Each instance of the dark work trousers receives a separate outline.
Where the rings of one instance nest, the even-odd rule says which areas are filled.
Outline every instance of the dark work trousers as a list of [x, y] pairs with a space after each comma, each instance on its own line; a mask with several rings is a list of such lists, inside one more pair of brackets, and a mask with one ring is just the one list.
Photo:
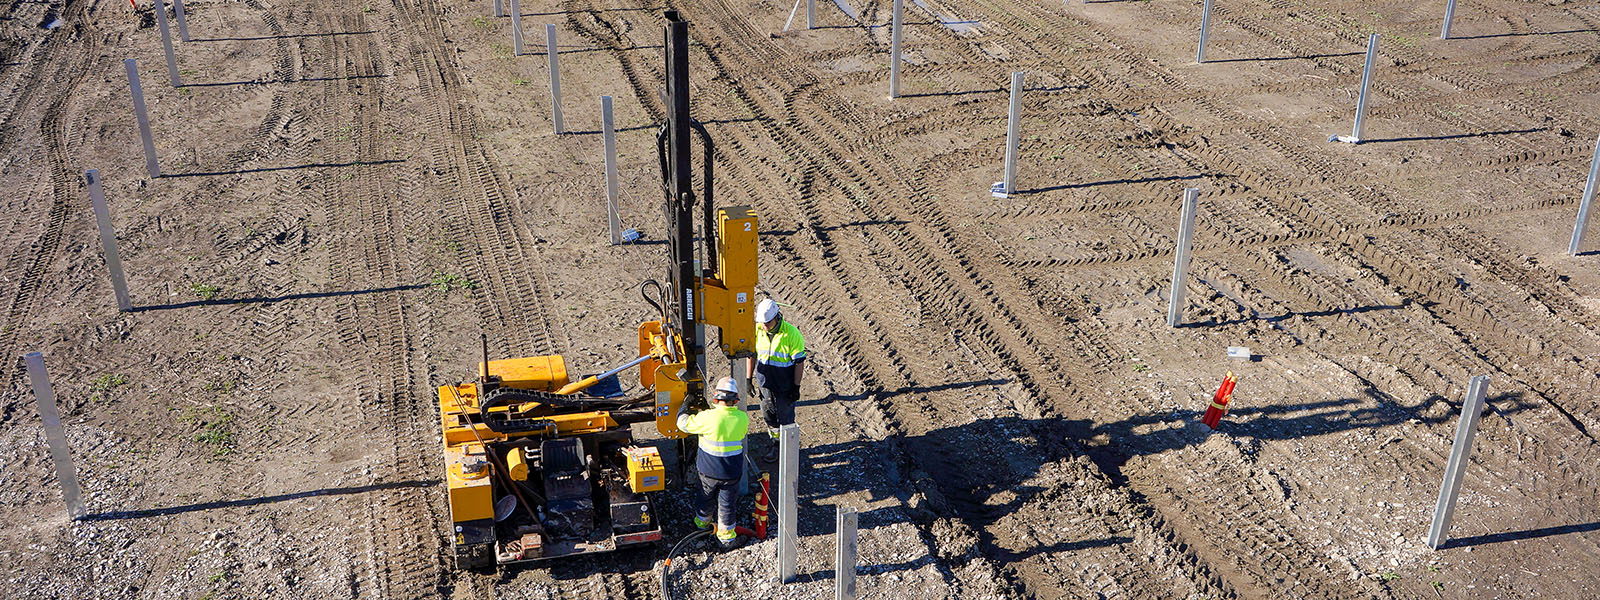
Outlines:
[[764, 419], [769, 428], [775, 433], [777, 429], [783, 425], [795, 423], [795, 405], [799, 397], [799, 390], [797, 386], [786, 390], [773, 390], [769, 388], [761, 388], [760, 395], [761, 406]]
[[740, 480], [727, 480], [711, 478], [700, 474], [701, 493], [697, 503], [697, 516], [704, 521], [712, 521], [712, 510], [714, 504], [717, 513], [715, 521], [721, 529], [732, 529], [737, 523], [736, 511], [738, 499], [738, 486]]

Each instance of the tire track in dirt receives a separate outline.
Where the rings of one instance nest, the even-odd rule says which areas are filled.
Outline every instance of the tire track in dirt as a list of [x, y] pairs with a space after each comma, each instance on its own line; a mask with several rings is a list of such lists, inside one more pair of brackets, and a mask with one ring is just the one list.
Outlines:
[[[75, 22], [70, 31], [81, 34], [87, 48], [70, 47], [68, 36], [54, 36], [47, 42], [48, 52], [18, 103], [31, 102], [36, 91], [45, 87], [59, 91], [41, 111], [39, 133], [44, 139], [52, 197], [44, 214], [45, 223], [34, 247], [35, 252], [20, 274], [15, 292], [9, 300], [2, 322], [9, 325], [0, 329], [0, 347], [7, 357], [19, 357], [17, 339], [39, 301], [38, 296], [48, 270], [61, 248], [69, 217], [83, 214], [73, 208], [86, 193], [78, 181], [78, 173], [68, 154], [68, 143], [65, 133], [73, 116], [71, 111], [76, 90], [86, 77], [97, 57], [93, 49], [98, 45], [93, 30], [81, 23], [87, 21], [88, 8], [78, 1], [66, 5], [62, 12]], [[14, 387], [22, 373], [22, 361], [18, 360], [0, 360], [0, 380]], [[20, 138], [21, 128], [8, 121], [0, 129], [0, 148], [13, 148]], [[17, 408], [26, 404], [19, 397], [16, 402], [7, 403], [0, 415], [0, 422], [9, 422]], [[48, 77], [44, 71], [52, 67]]]
[[[1316, 164], [1321, 161], [1310, 161], [1291, 152], [1287, 152], [1288, 148], [1274, 148], [1282, 151], [1289, 156], [1294, 158], [1305, 167], [1313, 167], [1312, 171], [1314, 172], [1326, 169], [1326, 165]], [[1213, 111], [1217, 113], [1221, 111]]]
[[[1326, 181], [1335, 179], [1339, 173], [1348, 171], [1319, 159], [1311, 159], [1285, 144], [1267, 131], [1253, 127], [1251, 132], [1253, 141], [1260, 143], [1293, 160], [1303, 171], [1314, 174], [1317, 180]], [[1208, 109], [1216, 115], [1231, 121], [1242, 120], [1238, 116], [1230, 114], [1214, 104], [1205, 101]], [[1351, 189], [1350, 192], [1357, 197], [1364, 195], [1377, 196], [1376, 192]], [[1324, 229], [1324, 231], [1342, 231], [1348, 228], [1342, 225]], [[1545, 390], [1541, 390], [1541, 394], [1554, 401], [1547, 385]], [[1385, 203], [1391, 205], [1398, 204], [1384, 198]], [[1563, 413], [1571, 413], [1565, 409], [1558, 407]], [[1373, 208], [1369, 202], [1368, 208]], [[1578, 421], [1571, 420], [1576, 425]]]
[[[328, 270], [334, 286], [341, 290], [391, 289], [413, 281], [413, 250], [403, 246], [402, 212], [421, 208], [392, 200], [399, 194], [396, 172], [406, 167], [376, 163], [396, 158], [398, 147], [383, 128], [398, 91], [391, 77], [374, 78], [390, 63], [377, 39], [364, 36], [333, 36], [323, 41], [336, 71], [323, 84], [319, 110], [323, 135], [319, 162], [330, 164], [369, 163], [340, 169], [323, 169], [315, 175], [332, 238]], [[437, 452], [431, 443], [435, 425], [430, 395], [419, 390], [429, 367], [415, 360], [418, 320], [403, 293], [373, 293], [342, 296], [333, 304], [340, 344], [350, 351], [343, 371], [362, 374], [349, 398], [360, 418], [351, 425], [369, 441], [366, 474], [372, 484], [425, 479], [437, 472], [432, 463]], [[365, 520], [365, 546], [355, 558], [368, 564], [350, 570], [348, 585], [352, 597], [415, 598], [434, 595], [445, 575], [440, 536], [442, 521], [435, 487], [392, 489], [374, 497], [347, 500], [350, 511]], [[339, 5], [319, 16], [323, 29], [334, 31], [362, 31], [371, 29], [363, 12]], [[399, 37], [392, 27], [388, 35]]]
[[549, 305], [548, 290], [540, 284], [541, 275], [532, 269], [544, 268], [537, 252], [525, 247], [511, 216], [517, 208], [515, 191], [510, 189], [504, 169], [479, 140], [478, 117], [468, 107], [469, 99], [461, 95], [461, 75], [452, 67], [454, 50], [443, 43], [445, 35], [436, 16], [442, 13], [432, 0], [419, 0], [402, 6], [401, 13], [408, 18], [405, 26], [416, 34], [405, 43], [425, 101], [439, 109], [428, 113], [430, 165], [439, 192], [444, 194], [446, 210], [439, 213], [455, 241], [473, 241], [460, 244], [456, 257], [467, 269], [467, 277], [481, 284], [474, 294], [485, 329], [497, 351], [518, 355], [544, 354], [556, 351], [551, 319], [544, 307]]

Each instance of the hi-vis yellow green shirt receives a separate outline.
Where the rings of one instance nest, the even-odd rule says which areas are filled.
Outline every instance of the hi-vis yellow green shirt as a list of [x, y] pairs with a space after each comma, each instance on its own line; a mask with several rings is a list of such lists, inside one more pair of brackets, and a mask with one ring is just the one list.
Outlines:
[[680, 414], [677, 420], [677, 426], [681, 431], [699, 436], [699, 451], [697, 459], [697, 468], [702, 475], [713, 479], [734, 480], [741, 478], [743, 466], [743, 445], [747, 433], [749, 420], [747, 413], [735, 406], [717, 406], [694, 414]]
[[787, 391], [794, 387], [795, 371], [801, 367], [806, 357], [804, 338], [797, 328], [787, 320], [783, 320], [780, 324], [778, 331], [770, 333], [758, 327], [756, 334], [757, 371], [764, 376], [766, 383], [765, 387], [775, 391]]

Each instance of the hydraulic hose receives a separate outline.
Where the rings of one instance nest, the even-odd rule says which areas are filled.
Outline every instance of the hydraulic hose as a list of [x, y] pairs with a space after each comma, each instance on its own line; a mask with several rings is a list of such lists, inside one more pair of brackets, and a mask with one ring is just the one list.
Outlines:
[[[681, 548], [691, 541], [705, 535], [710, 534], [713, 530], [708, 529], [696, 531], [684, 537], [673, 546], [663, 564], [660, 576], [661, 593], [664, 600], [671, 600], [668, 577], [672, 560], [678, 553]], [[758, 536], [756, 532], [748, 528], [740, 526], [734, 528], [737, 534], [758, 541], [763, 536]], [[745, 462], [753, 468], [759, 469], [746, 453]]]
[[696, 531], [684, 537], [677, 543], [673, 546], [663, 564], [660, 577], [660, 585], [662, 596], [664, 600], [671, 600], [672, 596], [670, 592], [668, 577], [672, 560], [678, 553], [681, 548], [691, 541], [710, 534], [712, 530], [708, 529]]

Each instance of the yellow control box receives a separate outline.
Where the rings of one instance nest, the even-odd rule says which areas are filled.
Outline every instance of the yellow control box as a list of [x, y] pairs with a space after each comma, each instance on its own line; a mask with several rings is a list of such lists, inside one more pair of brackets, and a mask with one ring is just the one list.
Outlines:
[[623, 449], [627, 460], [627, 466], [629, 486], [633, 492], [637, 493], [664, 490], [665, 478], [665, 469], [658, 450], [653, 447], [631, 447]]
[[448, 500], [452, 522], [461, 522], [493, 518], [494, 514], [491, 477], [482, 446], [475, 444], [468, 444], [461, 447], [447, 448], [445, 454], [447, 469]]

